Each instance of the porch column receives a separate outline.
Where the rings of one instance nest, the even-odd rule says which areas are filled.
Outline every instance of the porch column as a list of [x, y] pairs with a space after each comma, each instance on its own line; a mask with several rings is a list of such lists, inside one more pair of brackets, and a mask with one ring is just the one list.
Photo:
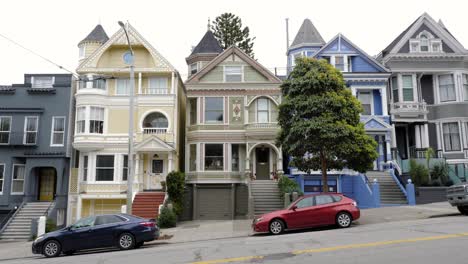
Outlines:
[[420, 148], [422, 147], [421, 140], [421, 136], [420, 125], [415, 125], [415, 144], [416, 148]]
[[429, 146], [429, 137], [428, 128], [428, 124], [426, 124], [428, 123], [424, 124], [422, 128], [423, 128], [422, 140], [423, 144], [422, 143], [423, 147], [424, 148], [428, 148]]
[[79, 220], [81, 218], [82, 204], [82, 200], [81, 196], [78, 196], [77, 199], [76, 215], [76, 217], [75, 221]]
[[139, 178], [141, 177], [140, 166], [140, 158], [141, 160], [140, 154], [136, 154], [135, 157], [135, 176], [137, 177], [134, 177], [134, 183], [138, 183], [140, 180]]
[[397, 147], [396, 136], [395, 124], [392, 124], [391, 135], [391, 146], [392, 148], [396, 148]]
[[[250, 164], [249, 147], [247, 142], [246, 146], [245, 163], [245, 170], [246, 174], [251, 174], [252, 172], [250, 170]], [[251, 177], [251, 175], [248, 176]]]
[[142, 74], [140, 71], [138, 74], [138, 94], [142, 94]]
[[279, 150], [277, 161], [277, 173], [282, 175], [284, 173], [282, 161], [283, 161], [283, 158], [281, 148]]
[[171, 173], [169, 172], [174, 171], [173, 164], [173, 153], [172, 151], [168, 153], [168, 173]]
[[383, 115], [387, 115], [388, 113], [388, 108], [387, 110], [388, 105], [387, 100], [387, 89], [385, 88], [381, 88], [380, 91], [382, 106], [382, 113]]

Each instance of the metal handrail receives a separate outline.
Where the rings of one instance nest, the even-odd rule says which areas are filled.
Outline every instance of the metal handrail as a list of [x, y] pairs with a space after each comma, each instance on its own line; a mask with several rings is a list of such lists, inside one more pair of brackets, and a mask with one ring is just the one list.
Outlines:
[[16, 210], [11, 210], [15, 212], [8, 218], [7, 216], [7, 221], [0, 229], [0, 233], [3, 233], [6, 228], [10, 223], [16, 215], [22, 208], [24, 205], [25, 204], [24, 200]]

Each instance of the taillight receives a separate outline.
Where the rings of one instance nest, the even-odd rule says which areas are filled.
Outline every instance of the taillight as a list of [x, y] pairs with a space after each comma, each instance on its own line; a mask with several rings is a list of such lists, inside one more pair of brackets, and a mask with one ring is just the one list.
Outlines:
[[147, 227], [155, 227], [155, 223], [153, 222], [140, 222], [142, 223], [138, 223], [141, 225]]

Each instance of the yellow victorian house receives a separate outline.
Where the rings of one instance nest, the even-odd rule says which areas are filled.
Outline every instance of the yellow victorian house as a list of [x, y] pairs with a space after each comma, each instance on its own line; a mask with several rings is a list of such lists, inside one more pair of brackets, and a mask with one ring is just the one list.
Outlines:
[[[76, 153], [70, 181], [68, 223], [88, 215], [119, 212], [126, 203], [128, 154], [129, 91], [130, 87], [129, 68], [124, 62], [123, 57], [128, 48], [124, 30], [122, 28], [109, 38], [101, 25], [97, 25], [88, 36], [79, 43], [79, 65], [77, 69], [80, 79], [75, 96], [75, 130], [73, 143]], [[135, 93], [134, 124], [135, 154], [134, 161], [135, 175], [133, 185], [133, 214], [153, 218], [157, 216], [159, 205], [163, 202], [165, 194], [162, 190], [166, 176], [170, 171], [184, 169], [185, 88], [179, 74], [169, 62], [130, 25], [127, 25], [129, 37], [135, 56]]]

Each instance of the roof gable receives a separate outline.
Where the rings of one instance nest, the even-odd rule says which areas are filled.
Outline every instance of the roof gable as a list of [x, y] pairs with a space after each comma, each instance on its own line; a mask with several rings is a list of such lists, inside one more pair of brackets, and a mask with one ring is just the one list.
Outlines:
[[135, 146], [135, 150], [140, 151], [152, 151], [150, 152], [157, 151], [170, 151], [174, 150], [174, 148], [156, 136], [152, 136], [144, 140]]
[[[333, 38], [313, 56], [317, 58], [324, 56], [335, 54], [352, 55], [354, 59], [359, 60], [362, 69], [369, 69], [362, 72], [388, 72], [388, 70], [380, 63], [361, 49], [342, 34], [338, 34]], [[355, 72], [360, 72], [358, 71], [352, 71]]]
[[386, 130], [391, 129], [391, 126], [379, 118], [373, 117], [371, 117], [364, 121], [363, 121], [365, 129], [368, 131], [371, 130]]
[[211, 30], [208, 30], [198, 44], [193, 50], [191, 54], [191, 55], [203, 53], [221, 53], [223, 50], [219, 43], [214, 36]]
[[210, 62], [200, 71], [190, 77], [186, 82], [186, 84], [193, 84], [197, 83], [205, 76], [212, 71], [218, 66], [222, 64], [230, 56], [237, 56], [241, 60], [251, 67], [266, 79], [266, 82], [281, 83], [281, 80], [277, 77], [255, 60], [250, 57], [239, 48], [235, 46], [231, 46], [231, 47], [227, 49]]
[[84, 39], [80, 41], [78, 45], [81, 45], [82, 43], [89, 42], [97, 42], [102, 44], [108, 41], [110, 39], [109, 38], [103, 27], [99, 24], [84, 38]]
[[[121, 27], [107, 42], [102, 45], [94, 52], [87, 58], [78, 65], [77, 71], [85, 71], [88, 69], [92, 71], [96, 69], [100, 58], [105, 52], [109, 48], [114, 45], [119, 46], [127, 46], [127, 39], [124, 31]], [[175, 68], [145, 39], [141, 35], [135, 28], [128, 24], [128, 29], [127, 29], [131, 45], [134, 46], [142, 46], [146, 48], [151, 55], [154, 61], [155, 67], [157, 71], [175, 71]]]
[[310, 19], [305, 19], [302, 24], [291, 45], [289, 49], [293, 49], [298, 47], [299, 46], [321, 46], [325, 44], [325, 42], [320, 34], [313, 24]]

